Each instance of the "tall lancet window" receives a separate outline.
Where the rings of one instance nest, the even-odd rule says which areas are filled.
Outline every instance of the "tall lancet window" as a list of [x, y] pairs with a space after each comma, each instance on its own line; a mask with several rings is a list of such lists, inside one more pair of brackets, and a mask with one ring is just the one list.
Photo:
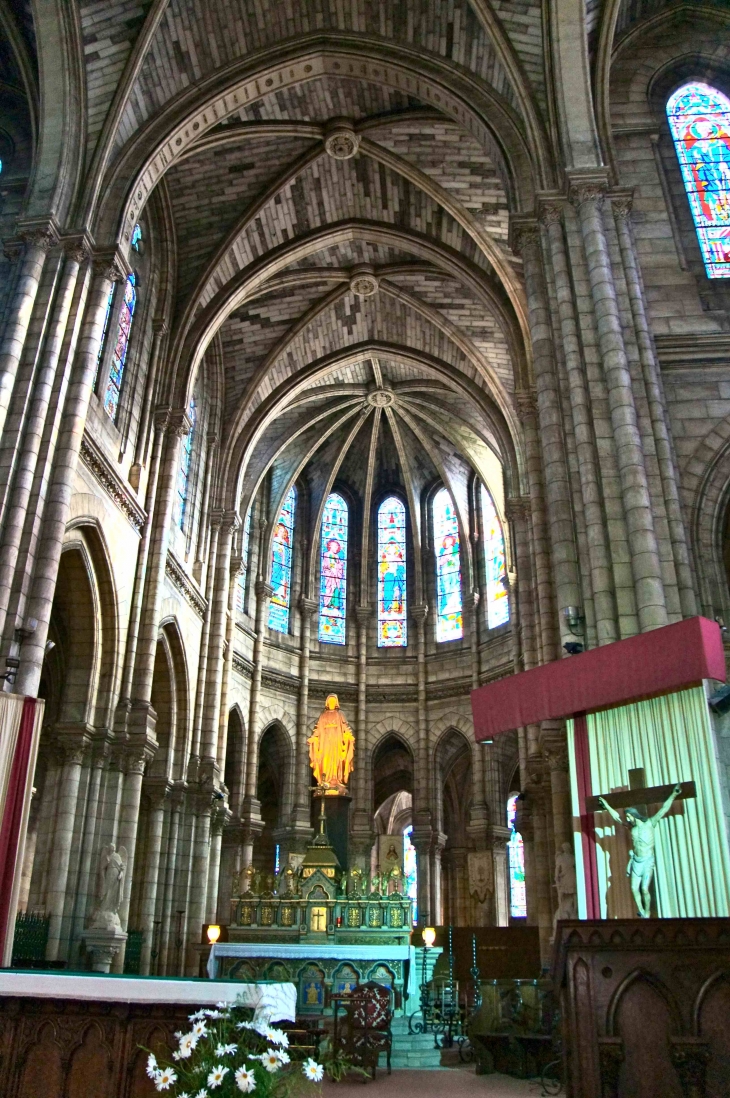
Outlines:
[[[114, 420], [117, 414], [131, 330], [137, 299], [136, 275], [133, 271], [127, 278], [125, 283], [123, 300], [119, 318], [119, 323], [116, 342], [111, 360], [110, 372], [106, 387], [103, 404], [106, 412]], [[110, 306], [108, 301], [108, 311]]]
[[339, 493], [330, 493], [326, 500], [322, 518], [321, 534], [319, 620], [318, 636], [321, 642], [344, 645], [346, 640], [347, 553], [348, 549], [348, 505]]
[[438, 642], [454, 640], [463, 637], [463, 626], [459, 527], [455, 508], [450, 494], [445, 487], [436, 492], [433, 502], [433, 519], [434, 547], [436, 559], [436, 579], [437, 617], [436, 634]]
[[290, 607], [293, 539], [296, 502], [296, 489], [292, 486], [283, 504], [274, 533], [272, 549], [271, 582], [273, 593], [271, 597], [268, 622], [269, 628], [284, 633], [288, 632]]
[[692, 82], [681, 87], [668, 99], [666, 107], [668, 119], [708, 278], [730, 278], [730, 99], [713, 87], [700, 82]]
[[514, 918], [525, 918], [527, 914], [525, 877], [524, 847], [522, 837], [516, 829], [516, 811], [519, 794], [515, 793], [510, 796], [507, 803], [507, 825], [510, 831], [510, 838], [508, 844], [508, 857], [510, 892], [510, 915]]
[[382, 501], [378, 513], [378, 647], [407, 646], [406, 538], [406, 514], [404, 505], [397, 497], [391, 496]]
[[197, 408], [194, 396], [190, 401], [187, 412], [191, 425], [189, 432], [182, 438], [180, 450], [180, 459], [177, 477], [176, 514], [177, 523], [182, 530], [185, 526], [185, 522], [189, 498], [190, 478], [190, 473], [195, 437], [197, 421]]
[[481, 503], [484, 553], [486, 576], [486, 608], [488, 629], [495, 628], [508, 622], [510, 614], [506, 577], [505, 545], [502, 527], [491, 496], [483, 484], [481, 490]]

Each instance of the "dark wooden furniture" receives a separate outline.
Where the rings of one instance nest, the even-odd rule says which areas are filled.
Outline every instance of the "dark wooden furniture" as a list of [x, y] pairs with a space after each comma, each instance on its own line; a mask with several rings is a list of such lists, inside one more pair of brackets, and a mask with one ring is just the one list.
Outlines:
[[552, 974], [560, 1000], [565, 1078], [568, 1098], [730, 1098], [730, 918], [702, 919], [677, 919], [568, 921], [557, 925]]
[[534, 1078], [540, 1076], [547, 1065], [555, 1059], [553, 1039], [551, 1035], [539, 1034], [524, 1034], [501, 1032], [490, 1032], [471, 1035], [470, 1040], [474, 1049], [477, 1074], [490, 1074], [496, 1072], [519, 1078]]
[[[333, 1048], [340, 1051], [351, 1060], [352, 1064], [370, 1073], [375, 1078], [380, 1053], [385, 1051], [388, 1075], [391, 1073], [392, 1034], [391, 1027], [393, 1012], [390, 1005], [391, 995], [389, 988], [373, 980], [360, 985], [347, 995], [332, 996], [334, 1007], [333, 1030]], [[339, 1012], [342, 1007], [344, 1018]]]

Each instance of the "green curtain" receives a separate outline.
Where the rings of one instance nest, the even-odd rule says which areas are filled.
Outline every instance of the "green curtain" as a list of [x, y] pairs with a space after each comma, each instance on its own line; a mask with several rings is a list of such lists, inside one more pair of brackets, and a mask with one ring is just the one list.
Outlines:
[[[670, 814], [656, 828], [656, 868], [654, 889], [659, 917], [726, 916], [730, 913], [730, 858], [712, 728], [703, 686], [587, 715], [587, 722], [593, 795], [628, 788], [628, 769], [644, 767], [647, 786], [695, 780], [698, 798], [683, 800], [683, 815]], [[596, 814], [597, 855], [602, 918], [636, 916], [626, 876], [629, 835], [602, 812]], [[575, 797], [575, 765], [571, 758], [571, 783]]]

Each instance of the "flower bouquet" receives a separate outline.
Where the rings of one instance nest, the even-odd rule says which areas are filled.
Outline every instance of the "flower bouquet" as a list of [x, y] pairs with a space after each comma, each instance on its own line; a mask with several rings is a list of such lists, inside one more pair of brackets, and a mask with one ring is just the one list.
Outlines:
[[148, 1054], [147, 1073], [159, 1092], [168, 1092], [169, 1098], [231, 1098], [236, 1095], [254, 1093], [257, 1098], [287, 1098], [299, 1082], [319, 1083], [323, 1079], [324, 1067], [310, 1057], [302, 1063], [294, 1061], [288, 1052], [289, 1042], [285, 1032], [266, 1023], [250, 1020], [251, 1011], [241, 1006], [219, 1003], [216, 1009], [202, 1009], [190, 1016], [191, 1028], [189, 1032], [176, 1034], [178, 1045], [169, 1064], [159, 1062], [153, 1053]]

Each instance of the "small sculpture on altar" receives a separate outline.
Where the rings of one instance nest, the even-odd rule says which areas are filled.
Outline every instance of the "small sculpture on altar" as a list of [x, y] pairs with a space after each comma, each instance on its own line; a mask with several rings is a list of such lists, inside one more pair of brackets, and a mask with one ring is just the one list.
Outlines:
[[616, 810], [602, 797], [598, 798], [600, 805], [618, 823], [629, 828], [631, 832], [632, 843], [627, 870], [632, 892], [638, 911], [639, 917], [649, 918], [651, 913], [651, 887], [655, 866], [655, 839], [654, 830], [657, 825], [669, 812], [674, 801], [682, 792], [682, 784], [677, 784], [659, 810], [652, 817], [647, 817], [645, 810], [639, 807], [629, 807], [625, 809], [626, 821], [622, 819]]
[[553, 937], [558, 920], [574, 919], [578, 918], [577, 901], [577, 882], [575, 858], [571, 844], [566, 841], [562, 845], [561, 851], [556, 854], [555, 862], [554, 883], [557, 893], [557, 906], [553, 923]]
[[89, 928], [96, 930], [121, 930], [119, 914], [119, 910], [122, 904], [128, 857], [126, 848], [122, 847], [117, 851], [114, 843], [102, 847], [97, 877], [96, 903], [92, 913]]
[[338, 697], [331, 693], [326, 699], [325, 708], [319, 718], [312, 734], [308, 740], [310, 764], [319, 787], [344, 793], [349, 776], [353, 769], [353, 763], [355, 738], [339, 707]]

